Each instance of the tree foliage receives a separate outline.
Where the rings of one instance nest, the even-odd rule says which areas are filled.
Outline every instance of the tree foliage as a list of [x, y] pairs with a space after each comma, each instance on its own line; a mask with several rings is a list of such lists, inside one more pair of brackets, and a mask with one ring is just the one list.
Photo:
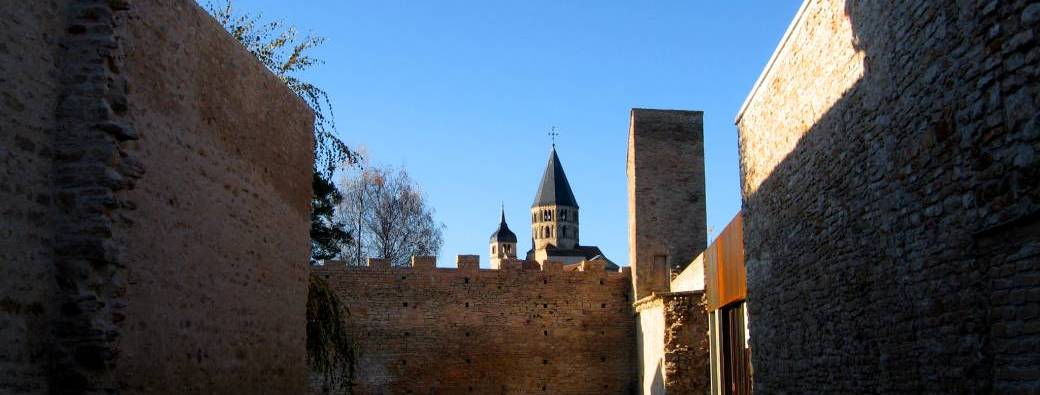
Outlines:
[[337, 187], [315, 171], [312, 182], [313, 192], [311, 219], [311, 263], [316, 264], [322, 261], [338, 257], [352, 242], [352, 236], [346, 229], [345, 224], [337, 220], [334, 215], [336, 207], [342, 203], [344, 197]]
[[315, 170], [327, 179], [331, 178], [338, 165], [345, 163], [355, 163], [359, 156], [336, 136], [333, 112], [327, 93], [315, 85], [300, 78], [297, 74], [322, 62], [318, 59], [310, 56], [308, 52], [324, 43], [326, 38], [310, 35], [300, 35], [295, 27], [280, 21], [262, 21], [262, 15], [237, 14], [233, 9], [232, 0], [224, 0], [221, 7], [208, 2], [207, 9], [228, 32], [258, 58], [270, 71], [283, 80], [290, 89], [304, 100], [314, 112], [315, 160]]
[[345, 198], [339, 207], [338, 214], [345, 225], [350, 227], [356, 238], [353, 246], [344, 251], [344, 260], [349, 264], [362, 265], [367, 257], [382, 257], [395, 266], [408, 266], [411, 256], [437, 255], [443, 243], [443, 226], [434, 220], [434, 210], [426, 204], [424, 195], [405, 170], [368, 166], [346, 174], [341, 184]]
[[354, 341], [349, 326], [349, 311], [340, 304], [333, 291], [326, 282], [314, 274], [310, 275], [308, 298], [306, 307], [307, 323], [306, 331], [308, 356], [313, 370], [323, 376], [328, 390], [341, 390], [346, 393], [353, 393], [353, 385], [355, 381], [359, 346]]

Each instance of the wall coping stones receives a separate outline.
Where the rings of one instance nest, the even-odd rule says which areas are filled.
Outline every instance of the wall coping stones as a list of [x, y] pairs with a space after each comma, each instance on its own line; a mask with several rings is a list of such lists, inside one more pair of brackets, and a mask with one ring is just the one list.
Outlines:
[[633, 308], [637, 314], [644, 310], [656, 307], [662, 307], [665, 300], [677, 298], [703, 295], [705, 293], [701, 290], [694, 291], [663, 292], [659, 293], [655, 292], [650, 295], [633, 302]]
[[[357, 272], [379, 270], [391, 270], [401, 272], [424, 271], [434, 271], [439, 273], [454, 272], [483, 273], [516, 271], [516, 272], [548, 274], [564, 276], [571, 272], [575, 275], [599, 278], [630, 278], [631, 272], [628, 267], [623, 267], [621, 272], [611, 272], [602, 270], [564, 271], [562, 262], [556, 261], [547, 261], [540, 265], [536, 262], [517, 259], [503, 260], [501, 269], [491, 269], [479, 268], [479, 255], [457, 255], [457, 267], [436, 267], [436, 257], [412, 257], [412, 266], [400, 267], [391, 266], [388, 260], [381, 258], [368, 258], [365, 266], [348, 265], [343, 261], [329, 260], [323, 265], [310, 267], [312, 271], [321, 273], [344, 272]], [[675, 294], [684, 294], [681, 292], [672, 292], [664, 295]]]

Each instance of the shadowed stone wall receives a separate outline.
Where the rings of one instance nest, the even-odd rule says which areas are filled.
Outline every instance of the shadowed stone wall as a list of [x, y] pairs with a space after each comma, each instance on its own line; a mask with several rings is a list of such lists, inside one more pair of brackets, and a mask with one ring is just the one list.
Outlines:
[[304, 333], [312, 146], [310, 110], [191, 0], [120, 1], [116, 0], [53, 0], [0, 4], [0, 68], [5, 82], [0, 107], [5, 132], [0, 137], [0, 191], [5, 203], [0, 229], [2, 264], [0, 305], [0, 392], [9, 393], [170, 393], [303, 392], [306, 384]]
[[755, 392], [774, 393], [1030, 393], [1040, 390], [1040, 346], [1040, 232], [1036, 213], [1040, 206], [1040, 111], [1038, 30], [1040, 5], [1023, 1], [833, 1], [809, 0], [738, 119], [744, 206], [749, 319]]
[[47, 393], [46, 379], [47, 345], [53, 341], [50, 324], [56, 314], [54, 254], [54, 178], [52, 173], [53, 137], [57, 116], [55, 111], [59, 98], [60, 43], [65, 29], [65, 8], [61, 1], [5, 2], [0, 3], [0, 103], [0, 239], [0, 393]]
[[[350, 311], [349, 323], [360, 349], [357, 393], [472, 394], [628, 394], [633, 390], [635, 321], [629, 300], [630, 279], [627, 273], [610, 273], [599, 270], [564, 272], [559, 262], [548, 262], [548, 270], [527, 269], [478, 270], [476, 260], [460, 262], [461, 269], [435, 268], [431, 257], [410, 268], [390, 268], [375, 261], [371, 267], [348, 267], [336, 262], [311, 269], [326, 280]], [[320, 380], [311, 390], [320, 393]]]

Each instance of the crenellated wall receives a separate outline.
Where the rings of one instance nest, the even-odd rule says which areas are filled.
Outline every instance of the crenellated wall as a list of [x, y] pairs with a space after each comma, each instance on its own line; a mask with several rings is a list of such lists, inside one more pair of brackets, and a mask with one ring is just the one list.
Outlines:
[[381, 260], [370, 260], [367, 267], [350, 267], [334, 261], [311, 270], [325, 279], [351, 312], [349, 323], [360, 346], [359, 393], [412, 393], [419, 394], [462, 393], [550, 394], [629, 393], [634, 389], [635, 322], [629, 298], [630, 272], [610, 272], [590, 264], [585, 271], [564, 272], [559, 262], [548, 262], [545, 269], [515, 261], [498, 270], [480, 270], [476, 256], [459, 256], [457, 268], [436, 268], [434, 257], [415, 257], [410, 268], [392, 268]]

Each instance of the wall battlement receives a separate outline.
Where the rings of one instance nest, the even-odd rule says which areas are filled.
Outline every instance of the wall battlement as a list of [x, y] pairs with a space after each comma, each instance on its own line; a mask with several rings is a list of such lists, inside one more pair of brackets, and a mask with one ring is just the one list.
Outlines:
[[527, 273], [538, 273], [571, 276], [585, 276], [591, 278], [628, 279], [631, 273], [630, 268], [624, 267], [620, 272], [606, 271], [604, 262], [594, 261], [587, 261], [578, 266], [578, 270], [570, 271], [564, 271], [564, 263], [559, 261], [547, 261], [541, 264], [520, 259], [503, 259], [502, 269], [484, 269], [479, 267], [479, 255], [458, 255], [456, 261], [457, 267], [436, 267], [436, 257], [428, 256], [414, 256], [411, 260], [411, 266], [391, 266], [389, 262], [380, 258], [368, 258], [365, 266], [358, 266], [348, 265], [341, 261], [327, 261], [324, 265], [312, 267], [312, 271], [320, 273], [342, 271], [398, 271], [402, 272], [417, 271], [431, 271], [443, 273], [461, 272], [472, 273], [491, 273], [507, 271], [515, 271]]

